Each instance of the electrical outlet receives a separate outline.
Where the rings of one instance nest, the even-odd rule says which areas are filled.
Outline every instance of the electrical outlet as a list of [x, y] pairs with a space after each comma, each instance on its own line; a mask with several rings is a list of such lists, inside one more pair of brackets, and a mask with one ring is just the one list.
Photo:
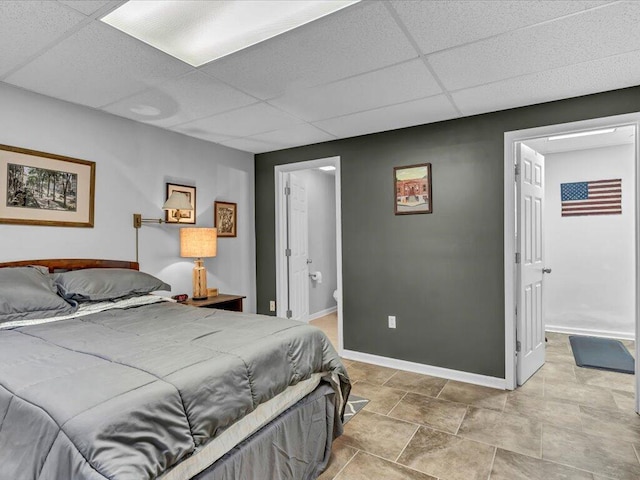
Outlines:
[[396, 327], [396, 317], [394, 316], [388, 316], [388, 327], [391, 328], [395, 329]]
[[275, 312], [276, 310], [276, 302], [274, 301], [270, 301], [269, 304], [269, 308], [270, 312]]

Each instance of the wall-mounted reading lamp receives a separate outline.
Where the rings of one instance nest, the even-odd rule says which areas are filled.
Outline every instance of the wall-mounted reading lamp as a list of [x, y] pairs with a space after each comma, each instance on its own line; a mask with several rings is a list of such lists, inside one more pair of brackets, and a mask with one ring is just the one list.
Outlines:
[[[189, 210], [193, 210], [193, 207], [188, 199], [187, 195], [183, 193], [174, 191], [165, 202], [162, 208], [164, 210], [173, 210], [172, 216], [177, 221], [174, 223], [180, 223], [181, 218], [181, 211]], [[136, 233], [136, 263], [139, 259], [139, 249], [138, 230], [146, 223], [155, 223], [160, 224], [168, 222], [160, 218], [150, 219], [142, 218], [142, 214], [134, 213], [133, 216], [133, 223]]]

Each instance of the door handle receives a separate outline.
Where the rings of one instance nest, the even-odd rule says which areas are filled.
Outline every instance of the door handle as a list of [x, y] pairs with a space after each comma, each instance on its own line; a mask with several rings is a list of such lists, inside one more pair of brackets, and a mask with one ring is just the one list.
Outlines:
[[543, 275], [545, 273], [549, 274], [553, 271], [552, 270], [551, 268], [543, 268], [542, 271]]

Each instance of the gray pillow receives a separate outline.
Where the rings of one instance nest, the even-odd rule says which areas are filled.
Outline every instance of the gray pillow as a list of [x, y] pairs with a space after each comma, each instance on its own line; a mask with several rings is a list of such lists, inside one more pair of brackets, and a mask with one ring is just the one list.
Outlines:
[[60, 294], [67, 300], [84, 301], [102, 301], [144, 295], [154, 291], [162, 290], [171, 291], [170, 286], [153, 276], [136, 270], [109, 268], [103, 269], [86, 269], [54, 274], [53, 278]]
[[71, 314], [75, 311], [76, 307], [67, 302], [57, 294], [57, 290], [46, 268], [42, 267], [9, 267], [0, 269], [0, 324], [16, 320], [39, 319]]

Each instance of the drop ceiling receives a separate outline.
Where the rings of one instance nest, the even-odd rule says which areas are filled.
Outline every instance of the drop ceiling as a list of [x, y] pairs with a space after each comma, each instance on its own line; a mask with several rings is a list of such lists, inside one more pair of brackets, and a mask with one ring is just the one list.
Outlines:
[[99, 0], [23, 1], [0, 1], [0, 81], [25, 89], [245, 151], [258, 153], [595, 93], [640, 84], [640, 1], [454, 1], [366, 0], [274, 38], [196, 68], [174, 58], [98, 20], [124, 2]]

